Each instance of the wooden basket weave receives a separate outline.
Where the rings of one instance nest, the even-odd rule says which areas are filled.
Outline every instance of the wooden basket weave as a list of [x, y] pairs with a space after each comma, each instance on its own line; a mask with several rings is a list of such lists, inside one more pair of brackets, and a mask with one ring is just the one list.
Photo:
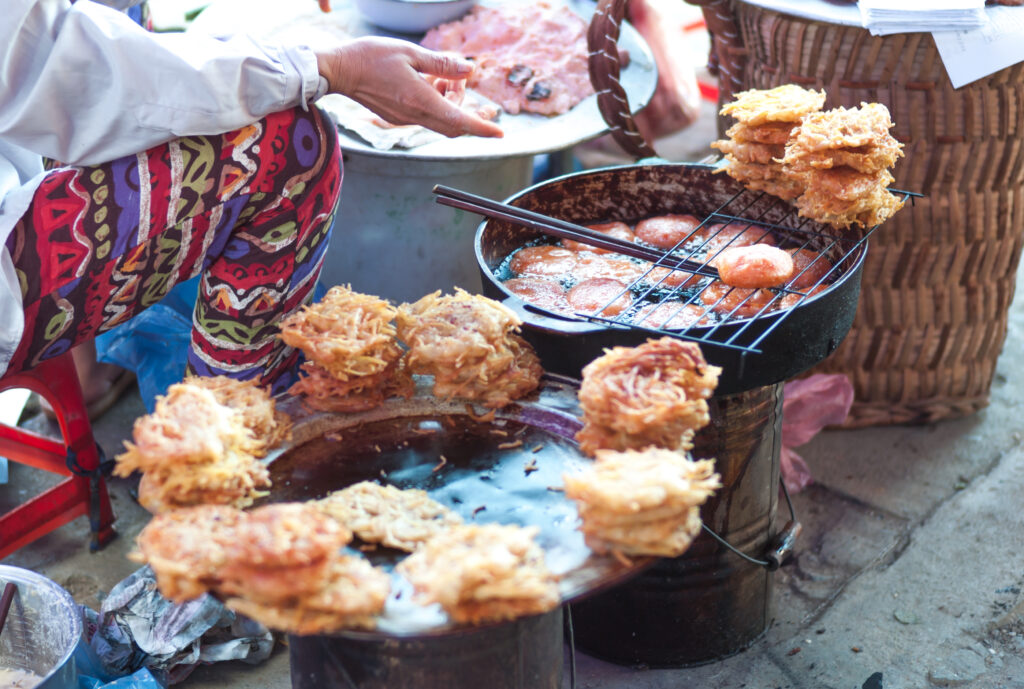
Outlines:
[[[690, 0], [704, 7], [705, 18], [713, 37], [711, 66], [718, 69], [721, 102], [727, 102], [735, 91], [793, 83], [828, 91], [827, 108], [879, 101], [891, 109], [895, 137], [905, 144], [905, 157], [895, 165], [896, 187], [924, 193], [912, 208], [909, 204], [873, 234], [864, 270], [859, 310], [853, 328], [839, 349], [816, 370], [849, 374], [857, 396], [847, 426], [924, 422], [969, 414], [986, 405], [996, 363], [1004, 342], [1024, 229], [1024, 65], [1018, 64], [956, 90], [952, 87], [930, 33], [874, 37], [865, 29], [798, 18], [733, 0]], [[720, 134], [731, 123], [719, 120]]]

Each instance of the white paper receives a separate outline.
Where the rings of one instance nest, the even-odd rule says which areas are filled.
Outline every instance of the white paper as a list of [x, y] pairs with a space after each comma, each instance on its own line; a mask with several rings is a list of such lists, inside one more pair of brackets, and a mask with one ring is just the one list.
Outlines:
[[954, 88], [958, 88], [1024, 60], [1024, 7], [991, 7], [987, 10], [990, 21], [986, 27], [969, 31], [933, 33], [933, 37]]
[[898, 33], [913, 33], [927, 31], [959, 31], [984, 27], [989, 21], [984, 9], [984, 0], [903, 0], [897, 4], [886, 0], [860, 0], [858, 4], [860, 12], [862, 25], [869, 30], [872, 35], [886, 35]]

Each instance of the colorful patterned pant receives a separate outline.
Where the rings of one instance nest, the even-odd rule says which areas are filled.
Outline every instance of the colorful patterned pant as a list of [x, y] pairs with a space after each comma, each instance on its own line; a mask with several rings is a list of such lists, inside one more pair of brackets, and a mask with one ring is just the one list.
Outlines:
[[318, 109], [280, 111], [245, 128], [218, 136], [186, 137], [138, 154], [93, 167], [64, 167], [49, 172], [7, 243], [21, 282], [26, 323], [23, 338], [8, 371], [25, 370], [121, 323], [162, 298], [175, 285], [203, 272], [194, 314], [188, 370], [205, 376], [222, 374], [241, 379], [257, 378], [279, 391], [294, 377], [298, 354], [277, 339], [278, 323], [310, 298], [324, 258], [341, 183], [341, 160], [334, 126]]

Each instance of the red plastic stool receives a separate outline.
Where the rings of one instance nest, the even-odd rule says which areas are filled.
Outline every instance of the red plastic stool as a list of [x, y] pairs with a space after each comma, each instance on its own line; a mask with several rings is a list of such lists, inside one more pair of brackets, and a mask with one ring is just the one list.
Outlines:
[[113, 528], [114, 516], [101, 467], [101, 451], [93, 436], [72, 358], [69, 352], [43, 362], [32, 370], [0, 378], [0, 391], [13, 388], [24, 388], [40, 394], [51, 404], [59, 423], [63, 442], [18, 428], [0, 424], [0, 455], [19, 463], [67, 476], [63, 481], [0, 516], [0, 559], [80, 515], [89, 515], [91, 534], [90, 549], [94, 551], [103, 547], [117, 535]]

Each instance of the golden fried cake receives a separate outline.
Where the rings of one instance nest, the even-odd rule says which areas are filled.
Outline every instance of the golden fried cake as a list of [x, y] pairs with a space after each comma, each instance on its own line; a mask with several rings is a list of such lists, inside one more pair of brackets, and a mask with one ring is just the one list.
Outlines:
[[733, 116], [739, 122], [727, 131], [729, 139], [712, 142], [711, 146], [723, 151], [727, 164], [721, 169], [750, 189], [766, 192], [785, 200], [794, 200], [803, 192], [805, 181], [802, 177], [788, 176], [783, 169], [781, 159], [794, 130], [804, 117], [821, 109], [825, 100], [825, 93], [808, 90], [790, 84], [767, 90], [749, 90], [736, 94], [734, 101], [723, 106], [719, 113]]
[[226, 606], [276, 629], [297, 634], [319, 633], [343, 628], [372, 626], [374, 617], [382, 610], [390, 589], [390, 577], [359, 557], [343, 556], [340, 549], [350, 541], [351, 533], [311, 503], [282, 503], [263, 506], [248, 512], [229, 507], [208, 505], [185, 508], [156, 516], [140, 533], [133, 559], [148, 563], [154, 570], [161, 594], [179, 603], [210, 591], [226, 598]]
[[325, 369], [312, 362], [304, 362], [301, 367], [303, 375], [288, 391], [294, 395], [301, 395], [306, 405], [316, 410], [348, 413], [362, 411], [378, 407], [387, 399], [394, 397], [410, 397], [414, 392], [415, 384], [402, 359], [390, 364], [379, 373], [344, 380], [334, 377]]
[[562, 476], [566, 495], [576, 502], [587, 545], [599, 555], [614, 551], [628, 555], [679, 556], [686, 550], [700, 529], [699, 508], [721, 485], [712, 460], [693, 461], [677, 452], [652, 448], [639, 451], [598, 451], [594, 464], [577, 473]]
[[323, 634], [345, 629], [373, 627], [375, 618], [381, 613], [390, 592], [391, 580], [388, 574], [374, 567], [364, 559], [352, 556], [341, 556], [331, 560], [323, 576], [321, 587], [316, 592], [275, 604], [261, 603], [249, 597], [238, 596], [226, 598], [225, 604], [229, 608], [261, 623], [269, 628], [300, 635]]
[[364, 481], [332, 493], [314, 504], [326, 514], [337, 520], [364, 541], [411, 552], [415, 551], [421, 544], [436, 535], [462, 523], [462, 519], [446, 507], [430, 498], [425, 491], [414, 489], [403, 490], [392, 486], [384, 486], [368, 481]]
[[888, 132], [893, 125], [886, 106], [876, 103], [862, 103], [859, 108], [840, 108], [808, 115], [793, 133], [782, 159], [784, 173], [792, 180], [799, 180], [806, 189], [795, 203], [800, 215], [836, 227], [847, 227], [855, 223], [869, 227], [885, 220], [902, 207], [903, 202], [886, 189], [893, 179], [889, 169], [902, 154], [902, 145]]
[[190, 376], [183, 382], [211, 391], [219, 404], [235, 410], [241, 414], [244, 425], [252, 431], [255, 441], [259, 445], [254, 452], [260, 458], [269, 450], [290, 436], [291, 421], [288, 415], [278, 410], [269, 390], [259, 385], [255, 380], [241, 381], [225, 376], [214, 376], [210, 377]]
[[864, 147], [893, 146], [890, 131], [893, 125], [888, 109], [881, 103], [861, 103], [860, 107], [847, 108], [841, 107], [822, 112], [809, 113], [800, 121], [800, 125], [787, 142], [787, 153], [813, 152]]
[[743, 123], [737, 123], [730, 127], [726, 132], [727, 137], [734, 142], [741, 143], [757, 143], [775, 145], [785, 145], [788, 141], [793, 130], [799, 123], [798, 120], [789, 122], [772, 122], [754, 126], [747, 125]]
[[560, 598], [556, 578], [545, 565], [543, 549], [535, 542], [536, 527], [527, 528], [511, 525], [488, 524], [458, 526], [431, 539], [418, 550], [400, 563], [396, 569], [413, 584], [419, 599], [426, 604], [438, 603], [454, 621], [467, 623], [507, 620], [548, 611], [560, 604]]
[[148, 563], [154, 571], [161, 594], [172, 601], [181, 602], [199, 597], [216, 585], [221, 569], [228, 560], [226, 547], [232, 538], [233, 530], [245, 513], [237, 509], [221, 505], [200, 505], [156, 515], [136, 537], [136, 550], [128, 556], [135, 561]]
[[748, 126], [755, 126], [773, 122], [799, 122], [803, 116], [821, 109], [826, 99], [825, 93], [806, 89], [793, 84], [787, 84], [775, 88], [764, 90], [752, 89], [735, 94], [734, 100], [721, 108], [720, 114], [732, 116], [738, 121]]
[[426, 296], [412, 304], [403, 304], [399, 309], [397, 320], [399, 336], [408, 347], [407, 364], [412, 373], [434, 376], [434, 395], [443, 398], [460, 397], [478, 401], [487, 407], [498, 408], [533, 391], [539, 384], [542, 371], [538, 358], [530, 345], [517, 334], [521, 323], [517, 315], [499, 302], [456, 288], [455, 294], [442, 296], [439, 291]]
[[785, 155], [785, 144], [770, 144], [729, 140], [719, 140], [711, 143], [710, 146], [732, 156], [732, 160], [744, 163], [752, 163], [762, 165], [772, 165], [776, 159]]
[[396, 336], [397, 332], [393, 322], [398, 310], [384, 299], [356, 292], [345, 286], [335, 286], [330, 289], [321, 301], [305, 307], [282, 322], [280, 338], [289, 345], [301, 349], [309, 360], [301, 368], [305, 375], [289, 390], [293, 394], [303, 396], [306, 404], [313, 408], [328, 411], [358, 411], [376, 407], [388, 397], [396, 394], [408, 396], [412, 391], [411, 381], [400, 363], [404, 352]]
[[635, 347], [614, 347], [584, 367], [579, 399], [583, 415], [583, 428], [575, 435], [582, 451], [590, 456], [600, 449], [623, 450], [652, 446], [674, 450], [689, 449], [694, 433], [709, 422], [707, 399], [713, 394], [721, 369], [708, 365], [696, 344], [669, 337], [664, 337]]
[[270, 483], [266, 467], [258, 461], [257, 454], [265, 452], [266, 444], [257, 440], [240, 412], [219, 403], [214, 393], [199, 385], [187, 381], [170, 386], [166, 395], [158, 397], [153, 413], [139, 418], [133, 428], [133, 442], [125, 441], [126, 451], [116, 457], [115, 475], [126, 477], [138, 469], [144, 474], [139, 493], [140, 503], [152, 512], [213, 501], [238, 507], [248, 506]]
[[821, 112], [825, 97], [824, 92], [809, 91], [794, 85], [786, 85], [768, 90], [749, 90], [738, 94], [733, 102], [723, 106], [720, 112], [734, 117], [739, 121], [727, 130], [728, 139], [712, 142], [711, 146], [723, 152], [726, 163], [721, 169], [749, 189], [764, 192], [795, 204], [800, 215], [836, 227], [882, 222], [902, 207], [903, 203], [886, 189], [893, 179], [889, 169], [902, 154], [902, 145], [888, 132], [893, 125], [887, 107], [878, 103], [862, 103], [859, 108], [838, 108]]

